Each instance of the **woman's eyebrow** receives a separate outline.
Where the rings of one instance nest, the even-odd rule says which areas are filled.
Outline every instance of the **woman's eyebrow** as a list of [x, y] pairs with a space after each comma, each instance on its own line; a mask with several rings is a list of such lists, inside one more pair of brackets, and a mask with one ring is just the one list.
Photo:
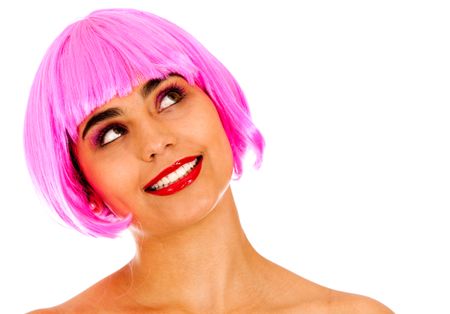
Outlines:
[[163, 80], [161, 79], [152, 79], [145, 83], [141, 90], [141, 95], [142, 93], [143, 98], [145, 98], [152, 93]]
[[123, 111], [119, 108], [109, 108], [94, 115], [88, 120], [84, 128], [82, 135], [82, 139], [84, 140], [85, 136], [87, 133], [92, 127], [100, 122], [110, 118], [119, 116], [123, 114]]
[[176, 77], [183, 78], [182, 76], [176, 73], [170, 73], [166, 78], [162, 79], [159, 78], [151, 79], [144, 84], [144, 85], [141, 89], [141, 95], [145, 98], [151, 94], [158, 86], [161, 83], [173, 77]]

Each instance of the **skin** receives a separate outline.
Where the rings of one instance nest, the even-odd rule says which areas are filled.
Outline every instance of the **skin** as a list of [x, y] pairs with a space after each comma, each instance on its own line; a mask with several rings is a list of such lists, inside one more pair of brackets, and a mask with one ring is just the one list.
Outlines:
[[[208, 96], [198, 87], [189, 85], [183, 78], [173, 76], [164, 81], [145, 98], [140, 86], [126, 97], [113, 99], [93, 112], [79, 127], [80, 136], [90, 116], [109, 108], [121, 107], [123, 115], [106, 120], [93, 127], [87, 134], [85, 139], [80, 138], [76, 144], [76, 150], [82, 171], [93, 188], [117, 215], [133, 214], [133, 224], [131, 230], [136, 240], [137, 254], [126, 266], [70, 300], [54, 308], [36, 311], [31, 313], [347, 313], [394, 313], [378, 302], [366, 297], [340, 292], [315, 284], [265, 259], [251, 246], [242, 229], [230, 186], [233, 163], [231, 148], [214, 106]], [[163, 169], [182, 157], [203, 154], [203, 166], [200, 174], [193, 184], [170, 196], [157, 196], [144, 192], [143, 187]], [[96, 146], [93, 140], [100, 129], [112, 123], [124, 124], [128, 131], [103, 147]], [[168, 86], [175, 83], [184, 89], [186, 97], [163, 110], [159, 109], [161, 92]], [[117, 134], [109, 133], [111, 139]]]

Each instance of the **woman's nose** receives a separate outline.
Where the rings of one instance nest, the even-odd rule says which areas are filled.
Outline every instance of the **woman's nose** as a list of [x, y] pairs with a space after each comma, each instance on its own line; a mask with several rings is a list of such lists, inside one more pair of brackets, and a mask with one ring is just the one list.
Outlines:
[[141, 127], [140, 144], [141, 148], [140, 152], [141, 156], [144, 161], [150, 161], [157, 157], [161, 155], [168, 149], [176, 144], [176, 138], [173, 132], [170, 127], [161, 122], [155, 121], [157, 120], [153, 120], [143, 124]]

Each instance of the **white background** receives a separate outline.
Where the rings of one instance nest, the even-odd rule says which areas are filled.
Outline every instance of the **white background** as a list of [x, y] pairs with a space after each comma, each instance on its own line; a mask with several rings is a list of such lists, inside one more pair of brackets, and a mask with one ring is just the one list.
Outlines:
[[230, 69], [246, 92], [255, 121], [265, 136], [267, 144], [264, 164], [258, 172], [249, 167], [240, 182], [234, 182], [233, 187], [243, 225], [250, 240], [260, 253], [277, 263], [311, 280], [332, 288], [371, 296], [386, 304], [398, 313], [450, 313], [449, 226], [448, 213], [450, 202], [450, 109], [450, 11], [443, 1], [246, 1], [160, 1], [13, 1], [0, 4], [0, 51], [1, 125], [0, 183], [1, 203], [0, 313], [22, 313], [32, 309], [54, 305], [66, 300], [126, 263], [133, 255], [133, 242], [128, 234], [117, 240], [92, 239], [61, 226], [33, 190], [25, 165], [22, 144], [23, 119], [29, 88], [45, 50], [64, 27], [95, 9], [115, 7], [132, 7], [156, 13], [174, 22], [193, 34]]

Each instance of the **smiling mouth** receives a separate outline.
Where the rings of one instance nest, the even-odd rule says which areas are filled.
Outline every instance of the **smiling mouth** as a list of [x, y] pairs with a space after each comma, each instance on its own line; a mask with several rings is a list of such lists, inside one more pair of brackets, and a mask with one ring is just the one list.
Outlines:
[[175, 162], [175, 163], [162, 171], [144, 187], [145, 192], [156, 195], [163, 196], [173, 194], [183, 189], [195, 181], [200, 172], [202, 165], [203, 155], [187, 157]]

